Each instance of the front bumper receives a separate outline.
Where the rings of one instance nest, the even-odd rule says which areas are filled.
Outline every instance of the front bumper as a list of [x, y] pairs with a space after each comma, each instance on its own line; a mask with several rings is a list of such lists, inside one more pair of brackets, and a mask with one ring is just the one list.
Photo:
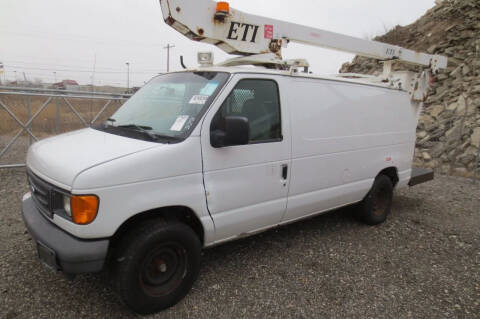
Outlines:
[[56, 270], [60, 270], [68, 274], [88, 273], [101, 271], [104, 266], [108, 250], [109, 243], [109, 239], [97, 240], [81, 240], [65, 232], [58, 227], [41, 214], [37, 208], [31, 196], [26, 196], [22, 203], [22, 216], [26, 226], [30, 234], [37, 244], [40, 259]]

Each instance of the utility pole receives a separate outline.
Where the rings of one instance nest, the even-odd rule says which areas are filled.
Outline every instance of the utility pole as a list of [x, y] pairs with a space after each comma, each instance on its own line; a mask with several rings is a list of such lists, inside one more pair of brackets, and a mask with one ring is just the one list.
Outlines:
[[[91, 78], [92, 92], [95, 93], [94, 83], [95, 81], [96, 62], [96, 53], [94, 53], [93, 68], [93, 70]], [[93, 100], [92, 101], [93, 103]]]
[[56, 71], [53, 72], [54, 78], [54, 83], [57, 83], [56, 72]]
[[170, 49], [175, 47], [175, 45], [167, 44], [167, 46], [163, 48], [166, 49], [167, 49], [167, 72], [169, 72], [170, 53]]
[[128, 62], [126, 62], [127, 68], [127, 90], [129, 90], [129, 71], [130, 63]]
[[[96, 52], [94, 52], [93, 69], [92, 76], [91, 74], [91, 79], [92, 93], [95, 93], [95, 80], [96, 62]], [[90, 123], [93, 124], [93, 111], [94, 105], [93, 107], [94, 101], [92, 98], [90, 101], [90, 112], [92, 115], [91, 120], [90, 118]]]
[[[3, 82], [5, 82], [6, 85], [6, 76], [4, 68], [4, 65], [1, 61], [0, 64], [0, 75], [3, 74]], [[0, 82], [1, 83], [1, 79]], [[2, 83], [3, 84], [5, 83]]]

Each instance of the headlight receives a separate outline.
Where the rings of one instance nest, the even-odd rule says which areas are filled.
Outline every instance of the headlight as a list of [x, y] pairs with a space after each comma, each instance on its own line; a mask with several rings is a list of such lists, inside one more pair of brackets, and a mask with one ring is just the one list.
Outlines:
[[71, 197], [67, 195], [64, 195], [63, 198], [63, 206], [64, 210], [69, 217], [71, 217], [72, 216], [71, 211]]
[[91, 223], [96, 217], [98, 210], [99, 204], [99, 200], [97, 196], [93, 195], [72, 195], [70, 198], [70, 211], [73, 222], [77, 224], [83, 225]]

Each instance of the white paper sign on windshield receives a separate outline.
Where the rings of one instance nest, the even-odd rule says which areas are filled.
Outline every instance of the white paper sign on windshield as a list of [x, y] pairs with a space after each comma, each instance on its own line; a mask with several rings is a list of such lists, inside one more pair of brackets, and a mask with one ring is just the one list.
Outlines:
[[210, 97], [207, 95], [194, 95], [189, 102], [189, 104], [197, 104], [204, 105], [208, 99]]
[[172, 131], [181, 131], [183, 128], [185, 124], [189, 117], [188, 115], [179, 115], [176, 120], [173, 124], [170, 129]]

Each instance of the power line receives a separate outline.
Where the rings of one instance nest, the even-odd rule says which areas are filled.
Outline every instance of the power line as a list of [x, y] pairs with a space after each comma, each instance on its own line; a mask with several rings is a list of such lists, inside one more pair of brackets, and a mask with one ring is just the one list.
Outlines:
[[[5, 63], [18, 64], [16, 63], [23, 64], [29, 64], [34, 66], [49, 67], [53, 68], [62, 67], [70, 68], [71, 67], [83, 69], [88, 69], [89, 68], [83, 65], [76, 65], [70, 64], [68, 65], [64, 64], [44, 63], [25, 61], [15, 60], [3, 59], [3, 62]], [[119, 68], [97, 66], [96, 68], [106, 69], [115, 70], [119, 70]]]
[[[8, 68], [11, 68], [33, 70], [55, 71], [60, 72], [74, 72], [87, 73], [91, 73], [94, 71], [90, 69], [63, 69], [51, 68], [33, 67], [14, 65], [7, 65]], [[163, 71], [157, 70], [145, 70], [143, 71], [130, 71], [130, 73], [145, 74], [158, 73]], [[95, 70], [96, 73], [114, 74], [118, 74], [125, 73], [125, 71], [103, 71]]]
[[66, 39], [70, 40], [75, 37], [77, 40], [93, 42], [99, 44], [110, 46], [116, 46], [131, 45], [147, 47], [158, 46], [162, 46], [162, 43], [150, 42], [144, 42], [128, 40], [114, 41], [105, 41], [104, 39], [92, 37], [91, 36], [75, 34], [47, 34], [39, 32], [21, 32], [8, 30], [0, 28], [0, 33], [9, 34], [15, 36], [27, 37], [36, 39], [40, 38], [51, 39]]
[[[35, 79], [36, 78], [40, 78], [43, 80], [50, 81], [54, 82], [54, 77], [53, 73], [47, 72], [27, 72], [27, 75], [31, 78]], [[119, 84], [120, 85], [124, 84], [124, 80], [115, 75], [114, 77], [96, 76], [94, 81], [98, 82]], [[144, 81], [149, 79], [158, 74], [153, 72], [151, 75], [139, 76], [139, 80], [135, 81], [135, 83], [143, 83]], [[83, 77], [72, 77], [86, 84], [91, 84], [90, 78], [85, 73]], [[15, 80], [15, 71], [5, 71], [4, 74], [7, 80]], [[68, 75], [61, 75], [57, 74], [57, 77], [60, 76], [65, 79], [66, 78], [72, 78]]]
[[[46, 62], [32, 62], [32, 60], [37, 60], [39, 56], [33, 55], [15, 55], [15, 57], [21, 57], [29, 60], [16, 60], [18, 59], [13, 60], [2, 58], [2, 62], [12, 63], [14, 64], [18, 63], [23, 64], [46, 65], [53, 66], [68, 67], [72, 67], [89, 68], [85, 65], [90, 65], [92, 61], [91, 59], [87, 60], [88, 59], [80, 59], [68, 56], [69, 61], [73, 61], [81, 63], [81, 65], [77, 64], [61, 64]], [[134, 61], [136, 66], [149, 66], [151, 67], [153, 63], [149, 63], [138, 61]], [[101, 67], [96, 68], [115, 69], [119, 68], [107, 67], [108, 66]]]

